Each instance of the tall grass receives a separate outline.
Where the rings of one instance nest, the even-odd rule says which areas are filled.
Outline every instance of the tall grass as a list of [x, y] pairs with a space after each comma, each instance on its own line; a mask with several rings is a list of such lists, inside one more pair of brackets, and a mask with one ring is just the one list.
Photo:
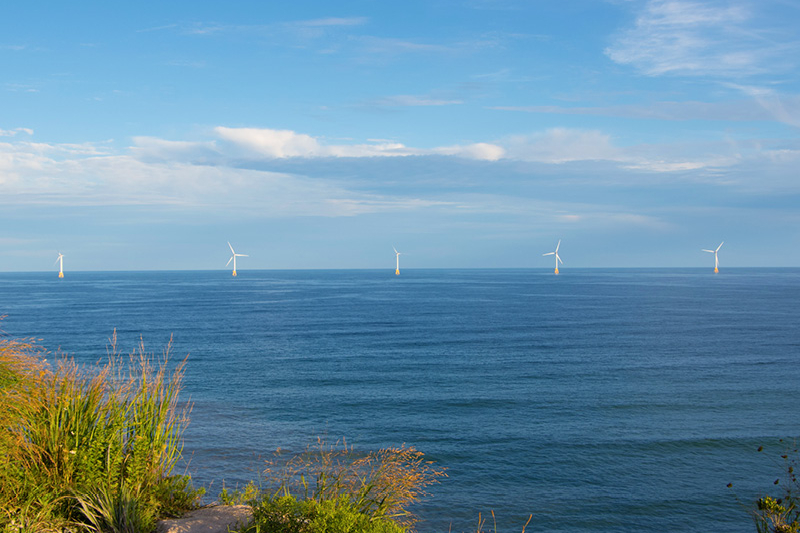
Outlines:
[[111, 341], [108, 363], [96, 368], [82, 368], [69, 358], [60, 357], [48, 364], [44, 352], [29, 339], [19, 340], [0, 339], [0, 456], [4, 457], [7, 466], [0, 470], [0, 530], [17, 532], [73, 529], [103, 531], [147, 531], [153, 528], [158, 517], [180, 511], [193, 504], [199, 493], [191, 489], [186, 478], [171, 475], [182, 453], [181, 435], [186, 423], [189, 407], [179, 405], [178, 398], [186, 361], [173, 365], [170, 361], [171, 342], [160, 359], [146, 352], [142, 342], [126, 359], [116, 349], [116, 333]]
[[[225, 492], [221, 495], [223, 501], [241, 501], [241, 495], [245, 494], [254, 508], [255, 522], [246, 532], [272, 531], [298, 531], [337, 530], [332, 524], [349, 523], [353, 528], [340, 531], [367, 532], [412, 530], [417, 520], [411, 509], [411, 505], [427, 495], [426, 488], [446, 475], [443, 469], [438, 469], [416, 449], [405, 445], [366, 453], [358, 453], [344, 442], [340, 445], [330, 445], [321, 439], [304, 453], [284, 458], [280, 452], [266, 465], [261, 482], [271, 490], [264, 495], [251, 484], [238, 495]], [[279, 528], [282, 519], [285, 523]]]

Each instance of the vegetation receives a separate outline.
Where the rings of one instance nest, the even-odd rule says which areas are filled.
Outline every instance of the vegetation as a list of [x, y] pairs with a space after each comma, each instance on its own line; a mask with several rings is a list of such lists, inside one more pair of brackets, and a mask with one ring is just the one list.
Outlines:
[[[775, 480], [774, 484], [779, 488], [781, 494], [776, 498], [769, 496], [765, 496], [757, 500], [753, 515], [758, 533], [800, 533], [800, 483], [795, 472], [800, 458], [796, 444], [792, 447], [788, 447], [781, 456], [783, 463], [782, 467], [785, 475]], [[763, 447], [759, 447], [759, 452], [763, 451]]]
[[185, 361], [169, 371], [169, 345], [159, 361], [145, 352], [142, 343], [126, 362], [117, 351], [115, 336], [109, 351], [109, 362], [100, 368], [83, 369], [66, 357], [58, 357], [51, 366], [45, 358], [46, 353], [29, 340], [0, 339], [0, 455], [5, 463], [0, 472], [0, 532], [85, 531], [145, 532], [153, 529], [158, 518], [180, 514], [195, 504], [203, 491], [193, 490], [187, 477], [171, 475], [181, 455], [181, 436], [189, 408], [177, 405]]
[[[205, 491], [192, 488], [190, 477], [171, 474], [182, 453], [181, 434], [187, 422], [188, 406], [179, 405], [178, 398], [186, 361], [171, 365], [169, 344], [160, 360], [145, 352], [142, 342], [126, 361], [117, 350], [113, 336], [106, 365], [88, 369], [77, 366], [70, 358], [59, 357], [50, 365], [45, 352], [30, 339], [13, 340], [0, 337], [0, 456], [5, 460], [0, 472], [0, 532], [12, 533], [80, 532], [145, 533], [153, 531], [158, 518], [177, 517], [196, 506]], [[286, 457], [279, 451], [266, 465], [260, 486], [252, 483], [237, 491], [223, 490], [219, 497], [223, 504], [245, 503], [253, 507], [254, 520], [240, 533], [401, 533], [413, 530], [418, 519], [409, 508], [427, 494], [425, 488], [447, 475], [413, 447], [403, 446], [359, 454], [345, 442], [331, 446], [321, 440], [300, 455]], [[781, 455], [784, 475], [774, 481], [780, 495], [759, 498], [751, 510], [758, 533], [800, 533], [800, 483], [795, 472], [800, 458], [796, 444]], [[479, 515], [477, 533], [492, 530]]]
[[359, 533], [397, 533], [412, 529], [417, 519], [408, 508], [425, 494], [425, 487], [437, 482], [445, 473], [434, 468], [432, 462], [424, 460], [423, 454], [412, 447], [388, 448], [360, 455], [346, 444], [330, 446], [320, 439], [316, 446], [299, 455], [286, 459], [278, 452], [273, 460], [267, 463], [262, 482], [270, 488], [266, 493], [252, 483], [239, 492], [222, 491], [221, 499], [227, 503], [246, 502], [254, 507], [254, 522], [242, 531], [246, 533], [293, 533], [316, 532]]

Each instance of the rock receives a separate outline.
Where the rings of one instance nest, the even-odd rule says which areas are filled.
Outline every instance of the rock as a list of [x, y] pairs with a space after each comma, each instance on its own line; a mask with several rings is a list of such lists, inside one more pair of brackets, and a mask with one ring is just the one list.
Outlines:
[[245, 526], [252, 520], [253, 513], [251, 507], [244, 505], [227, 506], [223, 505], [200, 508], [190, 512], [180, 519], [161, 520], [157, 525], [156, 533], [228, 533], [229, 529]]

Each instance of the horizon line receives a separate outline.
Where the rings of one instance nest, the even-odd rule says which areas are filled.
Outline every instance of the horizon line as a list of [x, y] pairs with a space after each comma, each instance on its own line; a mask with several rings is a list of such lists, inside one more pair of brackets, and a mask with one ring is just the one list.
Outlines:
[[[681, 270], [692, 269], [713, 271], [713, 269], [706, 266], [592, 266], [590, 267], [571, 267], [563, 272], [574, 270]], [[481, 270], [518, 270], [551, 272], [553, 267], [540, 267], [407, 267], [402, 271], [420, 271], [439, 270], [458, 271]], [[269, 272], [316, 271], [388, 271], [394, 274], [394, 268], [379, 267], [379, 268], [249, 268], [238, 272]], [[154, 269], [120, 270], [73, 270], [65, 271], [65, 275], [72, 273], [135, 273], [140, 272], [145, 273], [168, 272], [230, 272], [230, 269]], [[798, 269], [800, 266], [727, 266], [719, 272], [727, 270], [756, 269]], [[0, 270], [0, 274], [22, 274], [57, 273], [57, 270], [8, 271]]]

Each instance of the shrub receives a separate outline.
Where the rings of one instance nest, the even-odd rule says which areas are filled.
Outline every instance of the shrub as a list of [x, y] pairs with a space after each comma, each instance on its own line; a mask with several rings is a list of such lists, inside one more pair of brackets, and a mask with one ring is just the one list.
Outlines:
[[115, 335], [111, 343], [108, 363], [98, 368], [83, 369], [66, 357], [58, 357], [52, 368], [44, 357], [45, 353], [32, 342], [0, 339], [0, 455], [6, 458], [7, 467], [0, 472], [0, 530], [41, 530], [65, 528], [70, 524], [96, 530], [129, 531], [124, 524], [135, 523], [137, 527], [150, 527], [157, 516], [174, 513], [193, 504], [202, 492], [192, 490], [186, 478], [170, 476], [181, 455], [181, 436], [189, 406], [179, 407], [178, 398], [185, 362], [175, 365], [170, 374], [169, 344], [157, 365], [141, 343], [125, 364], [117, 351]]

